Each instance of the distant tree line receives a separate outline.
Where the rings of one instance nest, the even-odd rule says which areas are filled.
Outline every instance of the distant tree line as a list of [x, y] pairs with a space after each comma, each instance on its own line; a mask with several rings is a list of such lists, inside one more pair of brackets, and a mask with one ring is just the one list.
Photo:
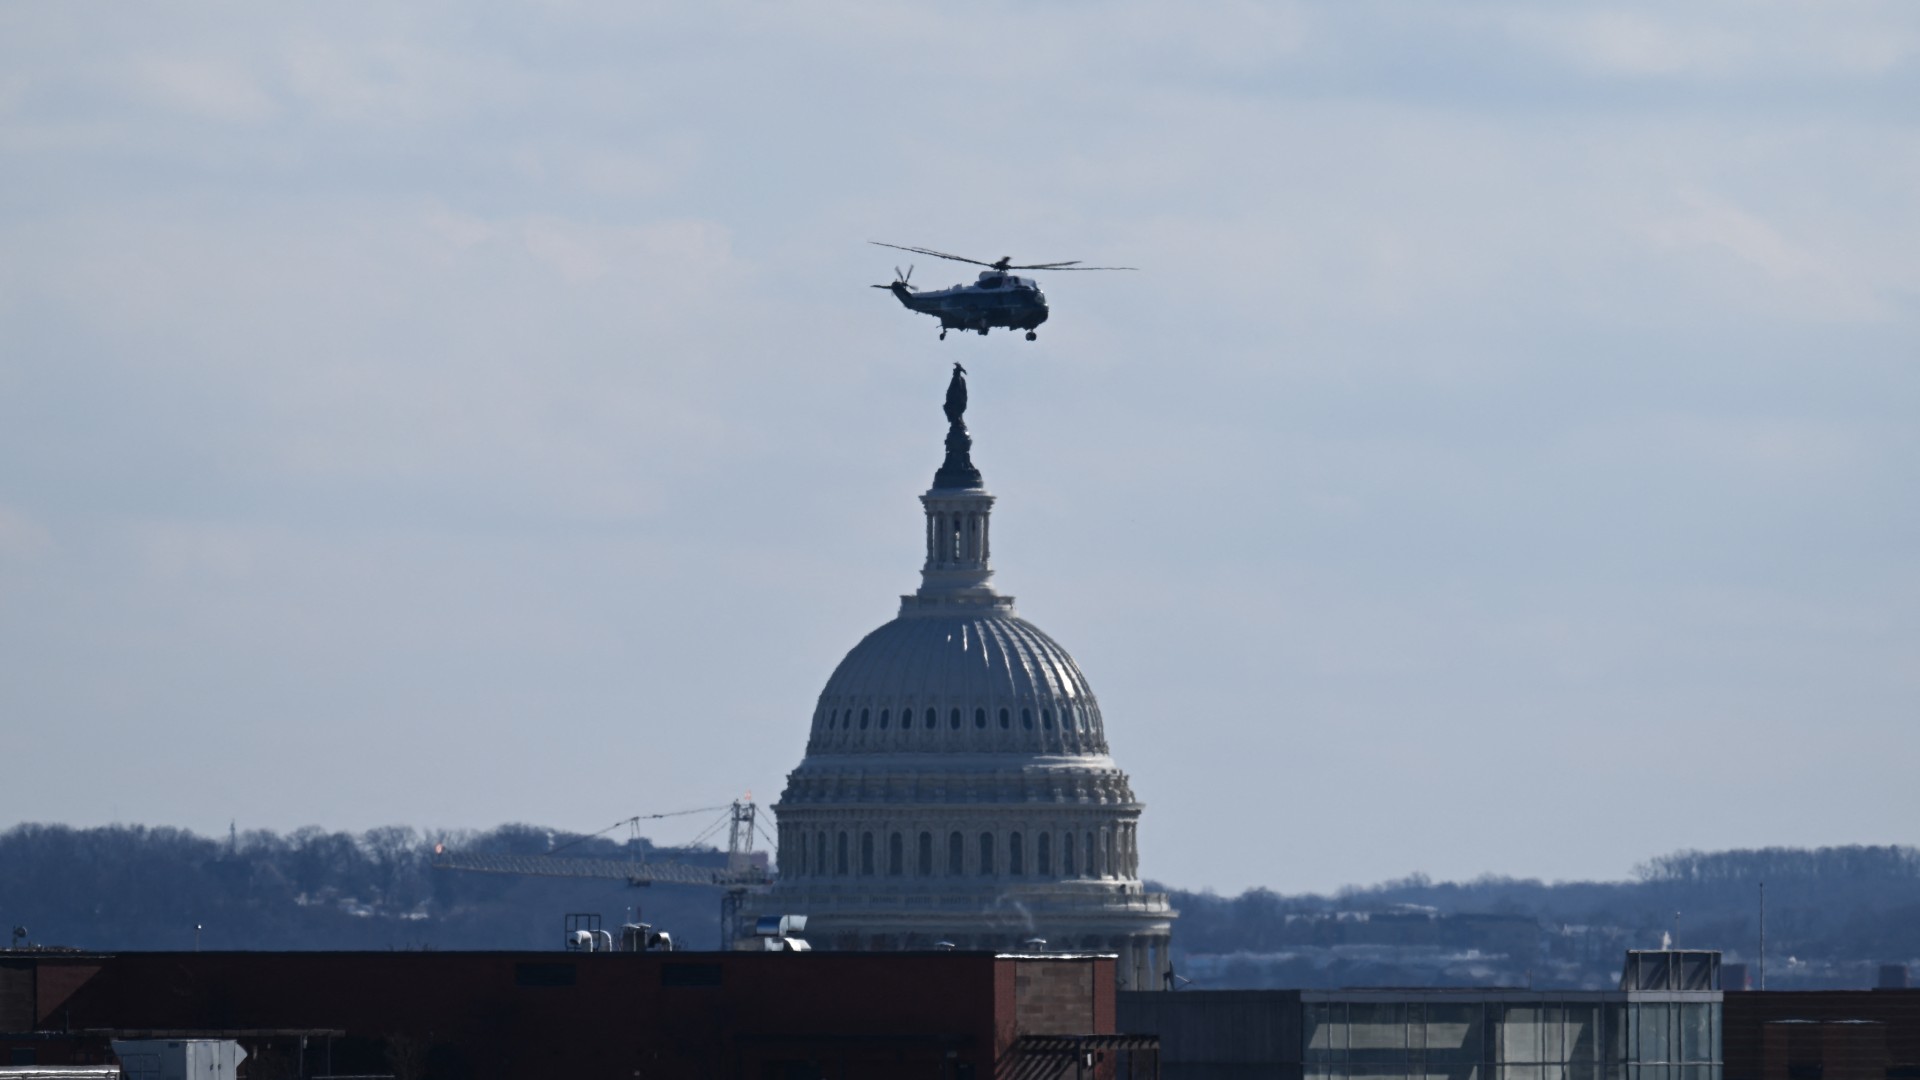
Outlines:
[[[718, 895], [713, 890], [665, 885], [633, 890], [622, 882], [522, 877], [437, 871], [431, 867], [434, 845], [502, 853], [537, 854], [570, 842], [567, 854], [599, 858], [662, 851], [644, 840], [633, 845], [517, 824], [477, 833], [421, 832], [394, 825], [353, 834], [310, 827], [283, 834], [258, 829], [215, 840], [179, 829], [124, 826], [78, 829], [59, 825], [21, 824], [0, 834], [0, 932], [23, 926], [31, 942], [99, 949], [193, 949], [212, 949], [549, 948], [559, 943], [564, 913], [599, 912], [610, 927], [641, 911], [641, 918], [703, 948], [718, 942]], [[721, 863], [724, 854], [706, 848], [672, 852], [683, 861]]]
[[[1626, 947], [1653, 948], [1668, 934], [1685, 946], [1722, 949], [1730, 962], [1756, 962], [1760, 882], [1766, 882], [1769, 986], [1868, 986], [1877, 963], [1920, 963], [1920, 850], [1904, 846], [1673, 853], [1647, 861], [1632, 881], [1553, 883], [1494, 876], [1454, 884], [1416, 876], [1327, 895], [1287, 895], [1256, 888], [1233, 897], [1174, 889], [1176, 964], [1192, 978], [1212, 986], [1460, 985], [1611, 985]], [[256, 829], [214, 839], [172, 828], [22, 824], [0, 833], [0, 932], [23, 926], [33, 943], [99, 949], [191, 949], [283, 949], [542, 949], [559, 947], [562, 918], [568, 912], [599, 912], [610, 926], [635, 916], [671, 932], [685, 946], [713, 948], [719, 933], [717, 890], [665, 884], [635, 890], [620, 882], [457, 873], [432, 868], [434, 846], [533, 855], [564, 845], [569, 856], [659, 858], [668, 852], [643, 839], [624, 842], [517, 824], [482, 832], [428, 832], [396, 825], [354, 834], [309, 827], [282, 834]], [[721, 865], [723, 853], [708, 847], [672, 850], [675, 859]]]
[[[1666, 936], [1682, 946], [1721, 949], [1728, 961], [1759, 967], [1760, 883], [1765, 882], [1769, 987], [1862, 987], [1871, 985], [1879, 963], [1907, 963], [1920, 975], [1920, 848], [1852, 846], [1673, 853], [1641, 864], [1633, 881], [1554, 883], [1490, 876], [1458, 883], [1432, 881], [1422, 875], [1327, 895], [1282, 895], [1259, 888], [1234, 897], [1171, 889], [1171, 901], [1182, 912], [1175, 931], [1175, 958], [1215, 974], [1213, 985], [1444, 985], [1500, 983], [1600, 987], [1614, 984], [1625, 948], [1656, 948]], [[1531, 934], [1487, 919], [1505, 915], [1535, 928]]]
[[1851, 846], [1813, 849], [1771, 848], [1717, 852], [1684, 851], [1652, 859], [1636, 868], [1636, 876], [1643, 882], [1699, 884], [1810, 881], [1890, 882], [1897, 883], [1920, 881], [1920, 849], [1897, 846]]

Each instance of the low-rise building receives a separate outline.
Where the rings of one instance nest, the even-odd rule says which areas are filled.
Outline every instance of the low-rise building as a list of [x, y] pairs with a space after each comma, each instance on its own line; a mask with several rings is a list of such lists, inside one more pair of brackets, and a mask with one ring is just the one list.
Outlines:
[[1619, 991], [1417, 988], [1360, 988], [1332, 991], [1183, 991], [1171, 994], [1122, 993], [1119, 1006], [1121, 1031], [1159, 1037], [1165, 1080], [1239, 1080], [1256, 1076], [1296, 1080], [1722, 1080], [1722, 1004], [1716, 952], [1667, 950], [1629, 953]]

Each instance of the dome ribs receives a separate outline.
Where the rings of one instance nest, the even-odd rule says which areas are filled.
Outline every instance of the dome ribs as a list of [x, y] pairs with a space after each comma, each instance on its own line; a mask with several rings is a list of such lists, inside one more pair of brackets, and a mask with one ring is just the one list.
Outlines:
[[[862, 753], [984, 753], [1018, 755], [1105, 755], [1106, 747], [1098, 705], [1083, 674], [1063, 647], [1032, 624], [1003, 609], [990, 612], [942, 613], [911, 611], [874, 630], [853, 647], [829, 679], [816, 710], [808, 751]], [[997, 716], [1002, 709], [1009, 711], [1010, 727], [1001, 730]], [[869, 727], [860, 730], [856, 720], [862, 709], [869, 713]], [[985, 710], [986, 728], [974, 726], [975, 710]], [[961, 712], [961, 727], [953, 729], [950, 716], [955, 708]], [[1024, 727], [1024, 710], [1031, 710], [1034, 727]], [[842, 718], [831, 729], [824, 726], [835, 712]], [[888, 727], [878, 727], [882, 710], [889, 715]], [[927, 709], [935, 710], [935, 723], [928, 728]], [[910, 708], [911, 724], [899, 723]]]

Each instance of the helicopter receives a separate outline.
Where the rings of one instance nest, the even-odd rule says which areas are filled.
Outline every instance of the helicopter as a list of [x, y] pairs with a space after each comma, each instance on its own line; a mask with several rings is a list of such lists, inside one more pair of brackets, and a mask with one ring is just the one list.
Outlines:
[[902, 273], [896, 266], [894, 282], [871, 287], [890, 290], [908, 310], [936, 316], [941, 321], [940, 339], [944, 340], [949, 329], [974, 330], [984, 337], [993, 326], [1026, 331], [1026, 341], [1037, 340], [1036, 328], [1050, 317], [1047, 302], [1036, 281], [1009, 273], [1014, 270], [1133, 270], [1137, 267], [1082, 267], [1077, 260], [1038, 264], [1012, 264], [1010, 255], [990, 262], [923, 248], [868, 241], [872, 244], [987, 267], [972, 285], [961, 284], [944, 289], [921, 292], [909, 284], [913, 267]]

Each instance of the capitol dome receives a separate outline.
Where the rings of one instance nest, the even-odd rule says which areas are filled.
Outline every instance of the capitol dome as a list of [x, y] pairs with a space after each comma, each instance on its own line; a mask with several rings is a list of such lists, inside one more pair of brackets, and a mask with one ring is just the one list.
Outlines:
[[1030, 754], [1105, 754], [1106, 748], [1098, 708], [1084, 675], [1064, 648], [1032, 624], [1009, 613], [951, 614], [913, 610], [873, 631], [850, 651], [826, 684], [815, 713], [808, 752], [876, 753], [973, 751]]
[[1171, 911], [1163, 894], [1146, 892], [1139, 876], [1137, 828], [1142, 806], [1109, 753], [1103, 716], [1084, 675], [1065, 649], [1026, 619], [992, 585], [990, 522], [993, 503], [970, 459], [971, 442], [961, 421], [967, 390], [957, 364], [947, 401], [947, 456], [921, 501], [927, 526], [920, 589], [901, 598], [900, 613], [858, 642], [831, 674], [815, 706], [806, 750], [776, 804], [780, 877], [768, 892], [747, 898], [743, 915], [807, 915], [807, 938], [817, 949], [945, 948], [1114, 952], [1121, 989], [1161, 989], [1170, 978]]

